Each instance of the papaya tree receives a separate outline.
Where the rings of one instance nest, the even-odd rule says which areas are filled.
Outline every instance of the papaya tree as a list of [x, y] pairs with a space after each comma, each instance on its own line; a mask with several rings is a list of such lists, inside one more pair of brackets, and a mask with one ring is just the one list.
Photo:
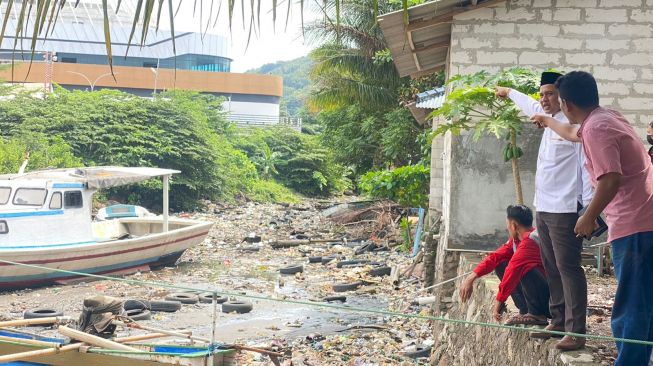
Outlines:
[[473, 138], [477, 140], [484, 135], [492, 135], [505, 142], [501, 157], [506, 162], [511, 161], [517, 203], [524, 204], [518, 160], [523, 154], [522, 149], [518, 144], [517, 137], [521, 133], [524, 120], [519, 110], [509, 98], [503, 99], [495, 96], [495, 87], [500, 86], [512, 88], [528, 95], [536, 94], [539, 90], [539, 75], [531, 70], [520, 68], [514, 68], [493, 74], [483, 71], [472, 74], [455, 76], [448, 81], [450, 92], [443, 106], [432, 113], [430, 117], [442, 117], [448, 121], [442, 124], [434, 131], [433, 135], [440, 135], [448, 131], [457, 136], [463, 131], [469, 131], [473, 134]]

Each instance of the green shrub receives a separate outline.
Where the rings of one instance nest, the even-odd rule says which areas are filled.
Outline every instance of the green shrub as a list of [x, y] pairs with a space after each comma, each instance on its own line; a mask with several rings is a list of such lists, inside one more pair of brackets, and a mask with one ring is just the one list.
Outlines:
[[44, 135], [36, 134], [27, 134], [22, 136], [17, 136], [7, 140], [0, 139], [0, 173], [17, 173], [24, 160], [26, 153], [29, 153], [29, 161], [25, 171], [36, 170], [46, 168], [59, 168], [81, 166], [81, 160], [75, 157], [70, 146], [66, 144], [62, 138], [56, 136], [52, 137], [50, 142]]
[[[9, 101], [0, 101], [0, 120], [4, 124], [0, 133], [18, 136], [28, 133], [39, 133], [51, 136], [58, 136], [71, 146], [75, 156], [80, 157], [84, 165], [152, 166], [181, 170], [181, 174], [174, 176], [171, 182], [170, 204], [173, 209], [191, 209], [197, 206], [199, 199], [230, 200], [241, 192], [246, 192], [249, 183], [258, 178], [256, 170], [245, 154], [235, 149], [228, 140], [229, 126], [220, 109], [220, 99], [191, 92], [168, 93], [151, 100], [116, 91], [72, 92], [58, 89], [44, 99], [21, 95]], [[155, 208], [161, 205], [161, 181], [151, 180], [136, 186], [122, 187], [110, 191], [111, 196], [125, 201], [136, 202]]]
[[322, 146], [317, 136], [306, 135], [285, 127], [264, 129], [249, 129], [240, 131], [237, 137], [233, 142], [235, 147], [243, 151], [256, 165], [260, 176], [269, 176], [290, 189], [309, 196], [323, 196], [344, 191], [348, 186], [344, 168], [336, 163], [330, 150]]
[[256, 180], [250, 186], [246, 195], [251, 199], [258, 202], [291, 203], [299, 202], [299, 199], [292, 191], [276, 182], [271, 180]]
[[419, 164], [417, 165], [409, 165], [390, 170], [369, 172], [361, 177], [359, 183], [359, 187], [361, 191], [370, 196], [376, 198], [383, 198], [392, 200], [403, 206], [410, 207], [427, 207], [428, 203], [429, 183], [430, 172], [428, 167]]

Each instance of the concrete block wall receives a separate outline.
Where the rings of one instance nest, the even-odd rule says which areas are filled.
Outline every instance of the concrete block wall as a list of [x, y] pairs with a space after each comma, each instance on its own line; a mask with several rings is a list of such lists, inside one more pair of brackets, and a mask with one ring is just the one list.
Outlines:
[[451, 69], [450, 74], [470, 73], [482, 70], [495, 71], [514, 66], [530, 67], [541, 70], [552, 67], [565, 71], [582, 70], [593, 73], [597, 79], [601, 96], [601, 104], [621, 111], [636, 126], [643, 138], [645, 126], [653, 120], [653, 0], [510, 0], [502, 4], [463, 13], [455, 17], [452, 28]]
[[[517, 66], [532, 68], [539, 71], [554, 68], [564, 71], [581, 70], [592, 72], [598, 80], [602, 105], [619, 110], [633, 123], [644, 142], [646, 125], [653, 120], [653, 0], [509, 0], [497, 5], [466, 12], [455, 16], [453, 20], [449, 71], [450, 75], [473, 73], [482, 70], [493, 72]], [[445, 244], [452, 249], [493, 249], [504, 237], [503, 218], [505, 207], [515, 201], [509, 164], [504, 164], [496, 150], [502, 147], [494, 138], [484, 138], [477, 142], [463, 136], [453, 138], [445, 151], [450, 151], [445, 162], [445, 178], [451, 181], [444, 184], [445, 220]], [[538, 131], [527, 128], [519, 139], [525, 154], [520, 163], [526, 204], [532, 204], [536, 158], [540, 139]]]

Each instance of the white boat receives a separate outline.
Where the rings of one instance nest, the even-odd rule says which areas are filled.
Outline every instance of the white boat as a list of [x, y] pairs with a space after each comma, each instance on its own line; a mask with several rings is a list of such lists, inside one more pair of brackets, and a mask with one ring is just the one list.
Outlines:
[[[175, 263], [186, 249], [203, 241], [211, 228], [212, 223], [168, 217], [168, 178], [180, 171], [154, 168], [104, 167], [74, 169], [57, 169], [5, 175], [0, 175], [0, 260], [94, 274], [126, 274]], [[119, 186], [138, 182], [155, 177], [163, 177], [163, 216], [136, 218], [123, 218], [99, 222], [92, 222], [92, 196], [98, 189]], [[0, 289], [32, 287], [56, 283], [64, 283], [78, 276], [44, 269], [0, 263]]]

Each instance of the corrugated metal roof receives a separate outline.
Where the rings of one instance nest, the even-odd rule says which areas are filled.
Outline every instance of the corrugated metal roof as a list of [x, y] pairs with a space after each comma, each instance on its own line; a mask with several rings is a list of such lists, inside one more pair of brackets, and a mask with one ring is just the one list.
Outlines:
[[424, 109], [437, 109], [441, 107], [446, 99], [444, 86], [438, 88], [421, 93], [417, 94], [416, 107]]
[[408, 11], [408, 25], [404, 24], [404, 11], [399, 11], [382, 15], [378, 18], [381, 29], [388, 44], [396, 67], [401, 76], [417, 76], [421, 74], [428, 74], [443, 69], [446, 63], [451, 36], [451, 25], [454, 15], [479, 8], [499, 3], [506, 0], [439, 0], [412, 7]]

